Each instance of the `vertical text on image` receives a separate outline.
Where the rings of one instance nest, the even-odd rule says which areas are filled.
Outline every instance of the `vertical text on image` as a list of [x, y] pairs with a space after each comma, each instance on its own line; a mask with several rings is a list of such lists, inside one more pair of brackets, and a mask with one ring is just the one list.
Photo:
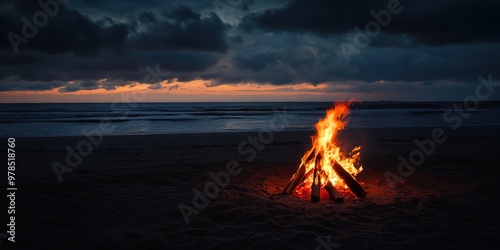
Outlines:
[[16, 191], [17, 191], [15, 174], [16, 166], [15, 138], [8, 138], [7, 143], [8, 148], [7, 151], [7, 182], [8, 180], [7, 193], [8, 207], [7, 211], [9, 219], [9, 223], [7, 225], [7, 234], [10, 236], [8, 240], [15, 243], [15, 230], [16, 222], [15, 224], [16, 218], [15, 216], [16, 212]]

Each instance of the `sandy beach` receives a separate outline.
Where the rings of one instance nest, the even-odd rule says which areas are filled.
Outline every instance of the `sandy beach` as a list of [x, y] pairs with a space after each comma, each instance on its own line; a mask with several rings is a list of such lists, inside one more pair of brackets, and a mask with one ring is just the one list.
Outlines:
[[[102, 143], [91, 151], [71, 173], [64, 173], [60, 183], [51, 165], [55, 160], [63, 164], [67, 155], [66, 146], [76, 147], [82, 137], [28, 138], [16, 138], [17, 159], [16, 246], [20, 249], [204, 249], [424, 249], [432, 248], [449, 249], [494, 249], [499, 230], [499, 157], [497, 144], [500, 140], [499, 127], [463, 127], [454, 131], [446, 128], [447, 141], [436, 145], [435, 152], [425, 158], [425, 162], [391, 189], [385, 177], [387, 170], [398, 176], [399, 154], [407, 159], [412, 151], [418, 149], [414, 139], [425, 140], [431, 138], [432, 127], [409, 128], [347, 129], [341, 132], [339, 140], [347, 151], [357, 144], [361, 146], [361, 160], [364, 170], [356, 177], [368, 193], [365, 199], [348, 198], [341, 204], [326, 200], [315, 203], [290, 195], [281, 195], [283, 188], [296, 170], [303, 154], [309, 148], [312, 131], [282, 132], [274, 133], [272, 140], [255, 151], [256, 155], [238, 153], [238, 146], [250, 136], [259, 137], [257, 133], [186, 134], [139, 136], [116, 136], [104, 137]], [[213, 187], [215, 182], [210, 173], [217, 174], [229, 169], [233, 171], [228, 182], [209, 192], [214, 197], [196, 200], [202, 209], [195, 209], [196, 189], [202, 192], [207, 185]], [[183, 203], [196, 211], [188, 216], [189, 225], [179, 207]]]

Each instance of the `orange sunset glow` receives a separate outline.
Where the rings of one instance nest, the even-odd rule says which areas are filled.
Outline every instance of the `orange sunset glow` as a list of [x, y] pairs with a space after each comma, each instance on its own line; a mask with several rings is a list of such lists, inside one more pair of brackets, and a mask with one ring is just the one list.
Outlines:
[[[323, 84], [313, 85], [309, 83], [283, 85], [279, 86], [268, 84], [247, 83], [214, 85], [211, 81], [203, 80], [195, 80], [187, 82], [180, 82], [176, 80], [170, 82], [166, 81], [157, 84], [161, 85], [161, 89], [150, 89], [151, 84], [146, 84], [134, 82], [126, 86], [120, 86], [113, 90], [108, 90], [101, 88], [93, 90], [81, 90], [74, 92], [62, 92], [60, 88], [43, 91], [20, 91], [0, 92], [1, 102], [7, 103], [26, 102], [111, 102], [124, 95], [141, 95], [141, 97], [130, 101], [141, 102], [166, 102], [173, 101], [177, 102], [210, 101], [286, 101], [291, 100], [314, 101], [321, 100], [326, 101], [334, 99], [346, 99], [347, 96], [341, 92], [334, 93], [330, 93], [328, 84]], [[358, 98], [369, 98], [368, 94], [360, 94]]]

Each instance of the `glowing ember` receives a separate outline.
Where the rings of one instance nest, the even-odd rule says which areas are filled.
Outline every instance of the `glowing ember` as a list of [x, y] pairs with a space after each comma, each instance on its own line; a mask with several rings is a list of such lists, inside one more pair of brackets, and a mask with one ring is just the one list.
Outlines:
[[[328, 110], [325, 118], [319, 120], [315, 127], [317, 131], [316, 135], [312, 137], [312, 147], [304, 155], [299, 169], [296, 174], [300, 172], [304, 173], [304, 169], [300, 169], [305, 167], [305, 173], [300, 184], [295, 189], [294, 194], [302, 198], [307, 199], [311, 198], [311, 189], [316, 190], [319, 184], [322, 188], [321, 196], [327, 196], [324, 187], [328, 185], [330, 181], [337, 190], [345, 195], [351, 193], [343, 178], [339, 178], [338, 171], [334, 171], [334, 166], [340, 166], [353, 177], [362, 171], [362, 166], [357, 167], [360, 153], [360, 146], [355, 147], [348, 155], [344, 155], [336, 139], [339, 131], [343, 129], [347, 123], [346, 118], [350, 111], [349, 106], [354, 102], [350, 101], [348, 102], [339, 102], [335, 104], [334, 108]], [[316, 187], [312, 184], [314, 180]]]

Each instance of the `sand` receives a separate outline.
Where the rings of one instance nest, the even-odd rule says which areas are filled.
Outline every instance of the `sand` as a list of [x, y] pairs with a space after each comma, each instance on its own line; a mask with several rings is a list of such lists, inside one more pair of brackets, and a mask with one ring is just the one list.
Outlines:
[[[499, 200], [500, 158], [498, 143], [500, 139], [499, 127], [464, 127], [455, 131], [445, 130], [449, 137], [410, 175], [391, 189], [383, 175], [388, 171], [398, 175], [399, 155], [407, 156], [417, 148], [413, 140], [429, 138], [433, 128], [349, 129], [342, 131], [340, 140], [346, 150], [355, 145], [362, 145], [361, 160], [364, 170], [357, 178], [369, 194], [363, 199], [348, 198], [342, 205], [325, 199], [315, 204], [292, 195], [287, 196], [279, 195], [296, 168], [303, 154], [310, 145], [309, 137], [314, 131], [283, 132], [275, 133], [272, 141], [256, 152], [256, 157], [247, 163], [250, 154], [238, 154], [238, 145], [259, 133], [198, 134], [106, 137], [71, 173], [65, 173], [60, 183], [51, 166], [52, 161], [65, 162], [66, 144], [74, 148], [82, 138], [76, 137], [41, 138], [17, 138], [17, 162], [16, 249], [430, 249], [496, 249], [496, 240], [500, 232]], [[230, 177], [229, 184], [208, 200], [208, 204], [190, 216], [188, 225], [179, 208], [180, 203], [193, 208], [194, 187], [202, 192], [205, 186], [214, 184], [209, 172], [227, 171], [227, 166], [230, 161], [233, 172], [241, 168], [241, 172]], [[2, 239], [1, 248], [8, 249], [13, 247]]]

